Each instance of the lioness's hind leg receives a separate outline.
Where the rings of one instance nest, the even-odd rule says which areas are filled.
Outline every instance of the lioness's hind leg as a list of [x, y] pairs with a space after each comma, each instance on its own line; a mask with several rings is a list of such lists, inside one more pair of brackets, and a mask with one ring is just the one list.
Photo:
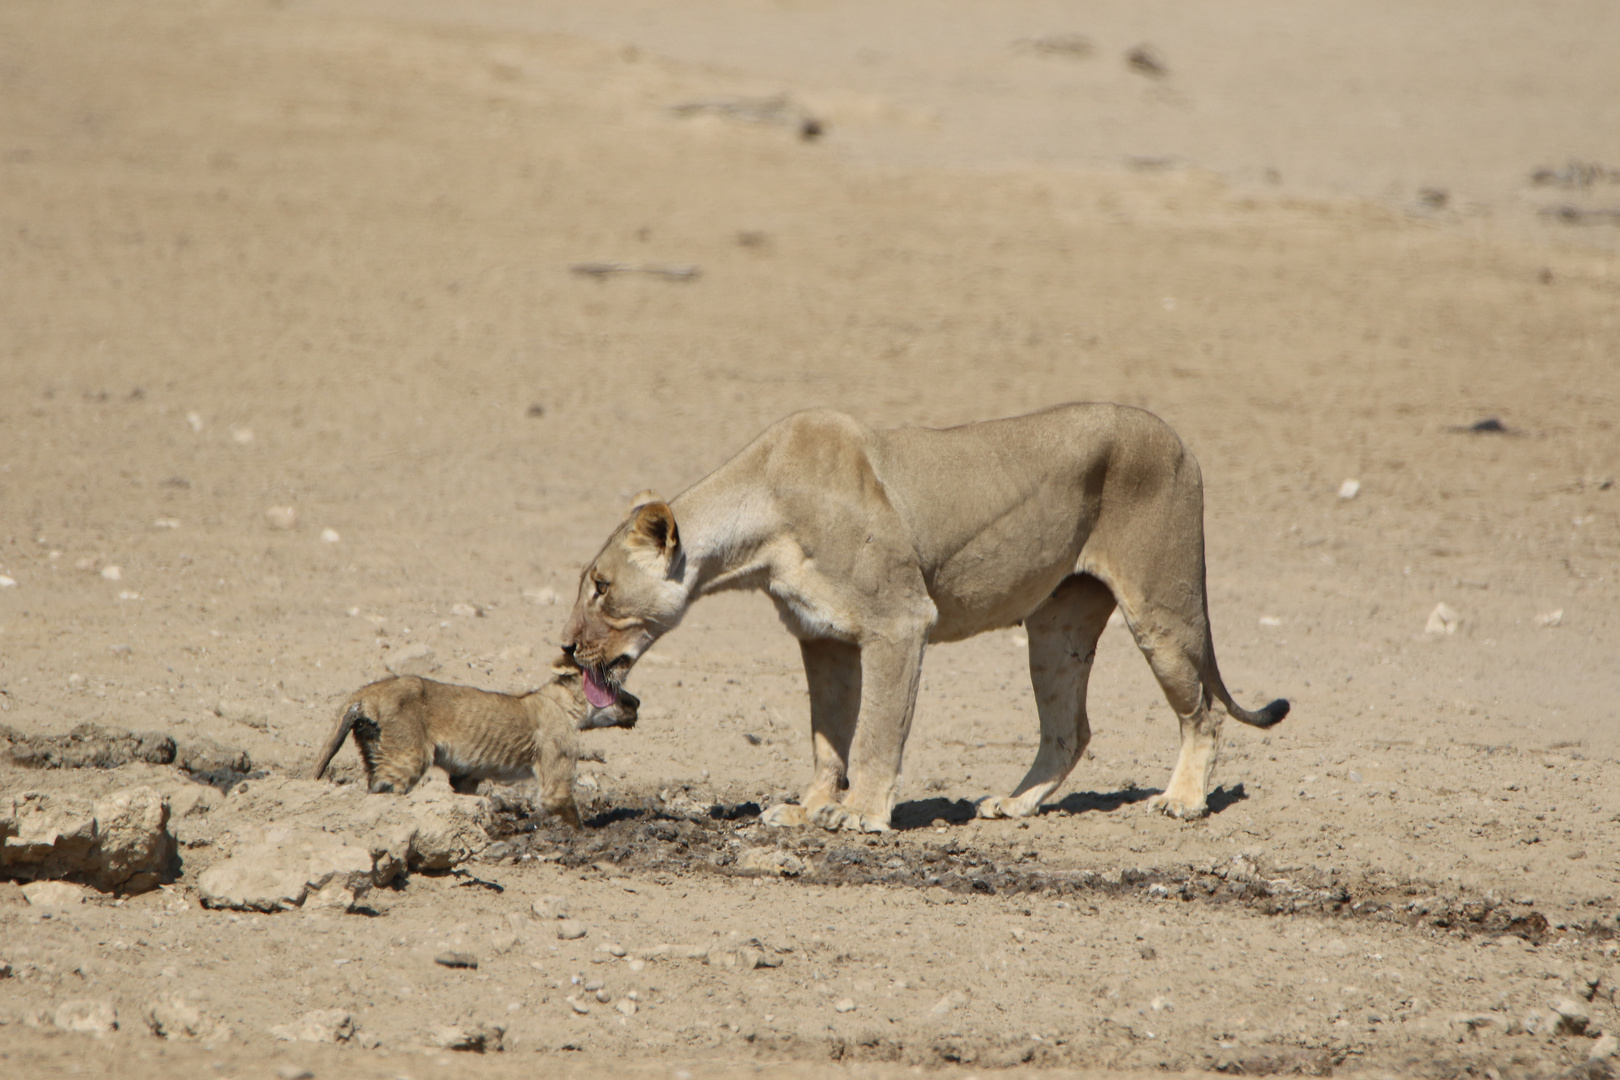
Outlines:
[[1091, 735], [1086, 709], [1086, 691], [1098, 640], [1116, 603], [1110, 590], [1090, 575], [1074, 575], [1064, 581], [1048, 600], [1024, 621], [1029, 640], [1029, 665], [1041, 726], [1041, 746], [1028, 772], [1011, 795], [986, 797], [977, 806], [978, 817], [989, 818], [1025, 817], [1036, 813], [1044, 800], [1063, 782], [1083, 753]]
[[1210, 708], [1200, 673], [1205, 666], [1197, 659], [1168, 641], [1146, 651], [1153, 671], [1179, 721], [1181, 740], [1179, 756], [1165, 791], [1148, 799], [1148, 805], [1178, 819], [1202, 818], [1207, 812], [1207, 795], [1217, 763], [1222, 716]]
[[849, 754], [859, 712], [861, 688], [861, 658], [857, 646], [833, 640], [800, 641], [810, 700], [814, 772], [798, 806], [782, 804], [773, 807], [763, 816], [766, 825], [791, 826], [808, 824], [810, 814], [823, 806], [838, 802], [846, 780]]

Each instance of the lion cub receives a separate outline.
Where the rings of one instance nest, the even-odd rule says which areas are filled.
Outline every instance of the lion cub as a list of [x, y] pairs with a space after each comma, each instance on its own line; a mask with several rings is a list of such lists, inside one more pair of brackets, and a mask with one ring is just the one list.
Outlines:
[[480, 780], [514, 781], [534, 776], [542, 808], [578, 828], [580, 819], [573, 792], [577, 731], [603, 727], [634, 727], [640, 700], [620, 688], [606, 705], [596, 706], [586, 699], [579, 666], [566, 653], [553, 662], [551, 682], [522, 697], [410, 676], [391, 677], [362, 687], [347, 702], [309, 777], [319, 780], [351, 731], [361, 756], [371, 793], [409, 792], [433, 764], [445, 769], [456, 791], [470, 794]]

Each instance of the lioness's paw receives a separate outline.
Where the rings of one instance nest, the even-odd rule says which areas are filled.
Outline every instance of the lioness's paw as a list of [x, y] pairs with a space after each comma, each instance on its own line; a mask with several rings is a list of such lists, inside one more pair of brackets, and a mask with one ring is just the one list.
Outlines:
[[830, 831], [842, 830], [856, 832], [876, 833], [891, 831], [888, 821], [862, 815], [840, 804], [828, 804], [817, 809], [810, 815], [810, 819], [814, 824]]
[[770, 807], [761, 817], [762, 823], [770, 827], [799, 827], [809, 824], [809, 816], [803, 807], [795, 804], [781, 803]]
[[983, 819], [1000, 819], [1026, 817], [1033, 813], [1033, 808], [1025, 808], [1021, 800], [1005, 796], [988, 796], [978, 801], [976, 808], [976, 816]]
[[1147, 805], [1150, 810], [1158, 810], [1169, 816], [1182, 820], [1195, 820], [1207, 815], [1208, 807], [1206, 802], [1189, 803], [1178, 799], [1174, 799], [1167, 793], [1161, 793], [1147, 799]]

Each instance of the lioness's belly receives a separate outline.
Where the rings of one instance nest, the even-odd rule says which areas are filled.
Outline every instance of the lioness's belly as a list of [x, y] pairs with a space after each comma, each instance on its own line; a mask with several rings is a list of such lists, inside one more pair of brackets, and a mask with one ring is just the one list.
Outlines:
[[929, 639], [935, 642], [959, 640], [985, 631], [1010, 626], [1029, 616], [1074, 570], [1080, 547], [1079, 537], [1066, 537], [1067, 542], [1026, 533], [1021, 536], [993, 530], [979, 537], [925, 578], [939, 617]]

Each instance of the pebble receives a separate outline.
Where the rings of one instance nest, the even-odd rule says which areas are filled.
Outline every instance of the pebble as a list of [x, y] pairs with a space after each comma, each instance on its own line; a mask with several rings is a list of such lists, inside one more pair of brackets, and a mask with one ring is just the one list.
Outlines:
[[1424, 632], [1431, 635], [1454, 635], [1462, 620], [1460, 614], [1444, 602], [1439, 602], [1431, 612], [1427, 620]]
[[607, 943], [599, 946], [599, 951], [603, 952], [616, 958], [621, 958], [627, 955], [627, 950], [623, 947], [617, 944], [611, 943]]
[[285, 1063], [277, 1068], [276, 1073], [278, 1080], [314, 1080], [314, 1073], [303, 1067]]
[[62, 907], [81, 904], [95, 893], [87, 887], [63, 881], [45, 880], [31, 882], [21, 887], [21, 891], [31, 906], [40, 907]]
[[588, 1015], [590, 1011], [589, 1005], [573, 996], [569, 996], [566, 1000], [574, 1012], [581, 1015]]
[[942, 1015], [950, 1012], [955, 1009], [966, 1005], [970, 1000], [967, 994], [961, 990], [953, 990], [942, 997], [931, 1009], [932, 1013]]
[[593, 993], [602, 989], [605, 985], [604, 981], [597, 979], [592, 979], [582, 983], [582, 987], [585, 991]]
[[531, 910], [536, 917], [542, 919], [565, 918], [568, 911], [568, 902], [565, 897], [552, 894], [537, 897], [531, 904]]
[[0, 588], [6, 588], [15, 587], [17, 583], [15, 579], [5, 575], [0, 575]]
[[1143, 943], [1138, 949], [1141, 959], [1149, 961], [1156, 959], [1157, 955], [1156, 949], [1152, 945]]
[[122, 576], [121, 571], [121, 567], [117, 565], [108, 565], [100, 570], [100, 575], [104, 580], [111, 581], [120, 581]]
[[296, 507], [290, 506], [272, 506], [263, 513], [267, 524], [272, 530], [288, 531], [297, 527], [299, 514]]
[[462, 617], [481, 617], [485, 614], [482, 608], [473, 604], [461, 602], [452, 604], [450, 611], [453, 616]]
[[625, 1016], [630, 1016], [635, 1015], [638, 1010], [638, 1006], [636, 1002], [627, 997], [616, 1003], [614, 1007], [619, 1012]]
[[445, 967], [454, 968], [478, 969], [478, 960], [473, 955], [462, 952], [448, 951], [435, 956], [435, 963]]
[[594, 996], [599, 1003], [606, 1004], [610, 1003], [612, 999], [612, 995], [604, 988], [596, 991]]
[[575, 940], [585, 937], [589, 931], [584, 923], [570, 919], [563, 919], [558, 922], [557, 929], [557, 937], [562, 940]]
[[847, 1013], [853, 1011], [856, 1007], [855, 1002], [849, 998], [842, 998], [834, 1005], [835, 1011], [842, 1013]]
[[326, 527], [321, 531], [320, 538], [322, 542], [335, 544], [341, 542], [341, 536], [334, 528]]
[[1342, 500], [1351, 500], [1357, 497], [1361, 488], [1360, 482], [1355, 479], [1345, 479], [1338, 490], [1338, 497]]
[[1556, 1028], [1561, 1032], [1573, 1035], [1583, 1035], [1591, 1021], [1591, 1015], [1588, 1009], [1579, 1002], [1571, 998], [1561, 998], [1552, 1003], [1552, 1010], [1557, 1016]]
[[1563, 620], [1564, 612], [1562, 608], [1538, 614], [1534, 619], [1534, 624], [1538, 627], [1549, 628], [1560, 626]]
[[1595, 1041], [1589, 1053], [1589, 1060], [1602, 1061], [1614, 1058], [1620, 1057], [1620, 1039], [1613, 1034], [1606, 1034]]
[[107, 1001], [82, 999], [65, 1002], [54, 1011], [53, 1022], [56, 1028], [64, 1031], [104, 1036], [118, 1029], [116, 1010]]

